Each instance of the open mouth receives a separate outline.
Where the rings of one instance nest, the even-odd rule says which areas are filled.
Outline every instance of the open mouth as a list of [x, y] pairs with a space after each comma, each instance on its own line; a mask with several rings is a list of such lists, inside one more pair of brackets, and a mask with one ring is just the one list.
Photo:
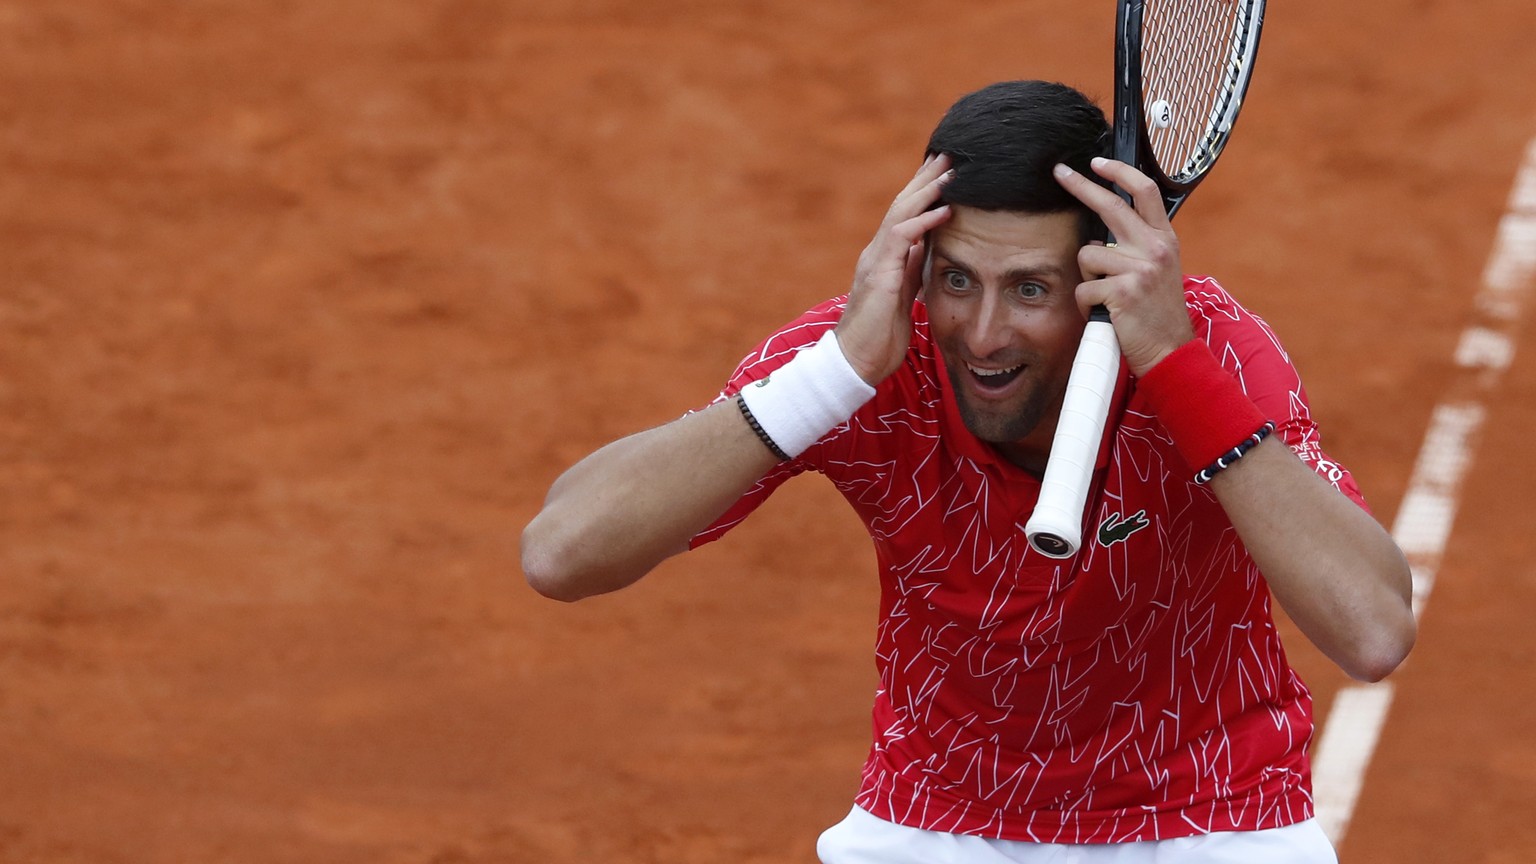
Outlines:
[[1022, 364], [1002, 369], [986, 369], [967, 363], [965, 365], [978, 389], [985, 391], [995, 391], [1003, 389], [1016, 380], [1027, 364]]

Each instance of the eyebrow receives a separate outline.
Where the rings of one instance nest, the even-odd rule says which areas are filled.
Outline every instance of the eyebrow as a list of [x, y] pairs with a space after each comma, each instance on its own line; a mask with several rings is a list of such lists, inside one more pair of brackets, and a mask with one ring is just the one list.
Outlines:
[[[1065, 277], [1064, 269], [1053, 263], [1043, 263], [1035, 266], [1013, 268], [1003, 272], [1003, 281], [1009, 283], [1030, 278], [1047, 278], [1059, 281]], [[970, 275], [975, 275], [975, 269], [966, 263], [956, 258], [941, 246], [935, 243], [931, 250], [932, 258], [942, 258], [952, 266], [965, 272]]]

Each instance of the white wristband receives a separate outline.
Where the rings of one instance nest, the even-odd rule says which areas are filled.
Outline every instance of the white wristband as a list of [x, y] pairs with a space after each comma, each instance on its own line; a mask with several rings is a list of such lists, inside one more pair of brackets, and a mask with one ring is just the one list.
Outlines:
[[847, 361], [832, 330], [828, 330], [815, 345], [800, 351], [794, 358], [763, 380], [747, 385], [739, 395], [766, 435], [789, 457], [794, 458], [848, 419], [861, 406], [874, 396], [876, 390], [864, 381]]

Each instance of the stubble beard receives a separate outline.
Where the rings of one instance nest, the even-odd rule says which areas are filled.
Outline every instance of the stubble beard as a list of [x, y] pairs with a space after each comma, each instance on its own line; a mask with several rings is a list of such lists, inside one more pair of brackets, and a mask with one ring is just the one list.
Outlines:
[[958, 372], [955, 366], [949, 366], [947, 370], [961, 417], [968, 430], [979, 439], [994, 444], [1008, 444], [1020, 441], [1034, 432], [1047, 412], [1048, 400], [1043, 383], [1038, 381], [1028, 382], [1027, 390], [1008, 402], [986, 407], [976, 404], [970, 397], [961, 376], [970, 374], [961, 365]]

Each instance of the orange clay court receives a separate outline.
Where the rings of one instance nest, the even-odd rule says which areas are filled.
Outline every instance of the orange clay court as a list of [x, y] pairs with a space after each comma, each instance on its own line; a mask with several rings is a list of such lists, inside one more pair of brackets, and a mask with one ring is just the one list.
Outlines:
[[[828, 483], [797, 480], [728, 540], [672, 562], [632, 590], [570, 607], [536, 597], [518, 572], [517, 537], [557, 473], [600, 444], [701, 405], [758, 338], [818, 300], [846, 290], [854, 263], [943, 109], [960, 94], [1000, 78], [1056, 78], [1109, 98], [1113, 3], [1016, 0], [945, 4], [278, 0], [247, 3], [73, 0], [0, 3], [0, 862], [487, 862], [657, 864], [812, 862], [815, 835], [847, 812], [867, 745], [875, 591], [868, 540]], [[1353, 469], [1385, 525], [1396, 515], [1436, 405], [1464, 379], [1455, 358], [1536, 120], [1536, 6], [1526, 0], [1271, 4], [1250, 103], [1223, 162], [1178, 218], [1187, 269], [1213, 274], [1278, 330], [1307, 381], [1329, 450]], [[1536, 454], [1536, 315], [1507, 322], [1514, 355], [1484, 405], [1442, 565], [1340, 852], [1345, 863], [1536, 861]], [[1316, 692], [1320, 726], [1345, 678], [1287, 628], [1292, 658]]]

